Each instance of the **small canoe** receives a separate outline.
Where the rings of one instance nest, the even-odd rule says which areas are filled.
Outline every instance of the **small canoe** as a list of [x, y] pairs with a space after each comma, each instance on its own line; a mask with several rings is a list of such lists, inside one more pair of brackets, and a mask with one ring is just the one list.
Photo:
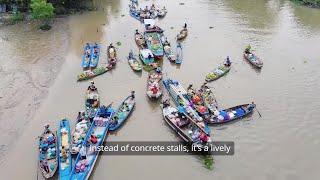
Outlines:
[[59, 166], [59, 179], [62, 180], [69, 180], [71, 173], [72, 169], [72, 165], [71, 146], [70, 148], [71, 140], [71, 134], [69, 122], [67, 119], [64, 119], [60, 121], [58, 132], [58, 142]]
[[135, 33], [135, 41], [138, 46], [143, 49], [146, 45], [146, 43], [144, 37], [142, 33], [138, 32], [139, 33]]
[[210, 125], [213, 125], [222, 124], [237, 120], [245, 117], [253, 112], [255, 106], [251, 108], [249, 105], [252, 106], [249, 104], [242, 104], [244, 105], [240, 105], [226, 109], [220, 111], [214, 112], [214, 115], [206, 122]]
[[114, 113], [114, 115], [111, 121], [111, 123], [109, 129], [109, 130], [114, 131], [118, 129], [126, 120], [132, 111], [135, 105], [135, 99], [134, 99], [130, 96], [128, 96], [118, 108]]
[[185, 38], [188, 34], [188, 30], [186, 29], [182, 29], [184, 30], [181, 30], [179, 34], [177, 36], [177, 40], [181, 40]]
[[147, 94], [149, 98], [153, 99], [157, 99], [162, 95], [162, 91], [161, 82], [160, 82], [162, 78], [162, 73], [160, 68], [156, 68], [156, 69], [150, 71], [148, 76], [147, 87]]
[[128, 58], [127, 56], [128, 62], [131, 68], [135, 71], [142, 71], [142, 68], [140, 63], [134, 56], [132, 52], [130, 52]]
[[176, 50], [177, 52], [176, 59], [175, 63], [176, 61], [176, 64], [181, 64], [182, 63], [183, 55], [182, 45], [179, 43], [177, 46]]
[[103, 74], [110, 70], [110, 68], [106, 67], [98, 67], [91, 71], [92, 70], [85, 71], [78, 75], [77, 78], [78, 81], [81, 81], [90, 79]]
[[95, 164], [98, 157], [100, 151], [94, 150], [97, 148], [101, 146], [104, 141], [105, 138], [108, 131], [111, 118], [113, 115], [113, 109], [111, 108], [99, 108], [98, 112], [94, 118], [89, 130], [84, 141], [82, 145], [82, 148], [78, 154], [73, 167], [71, 175], [70, 180], [85, 180], [89, 179], [90, 176]]
[[161, 9], [160, 11], [159, 9], [158, 16], [160, 18], [162, 18], [166, 15], [167, 11], [166, 9]]
[[92, 57], [91, 45], [87, 44], [84, 48], [82, 60], [82, 67], [85, 68], [89, 67], [90, 62]]
[[207, 75], [205, 80], [208, 82], [216, 80], [223, 76], [229, 72], [231, 68], [231, 64], [230, 66], [227, 66], [223, 64], [221, 65], [217, 68], [212, 71]]
[[164, 42], [164, 51], [167, 58], [170, 62], [175, 62], [176, 60], [176, 56], [174, 54], [173, 50], [172, 50], [169, 42]]
[[92, 57], [90, 63], [90, 67], [96, 67], [98, 63], [99, 59], [100, 51], [100, 45], [96, 44], [92, 46], [92, 51], [91, 49], [92, 55]]
[[100, 99], [97, 89], [96, 91], [92, 91], [88, 92], [87, 90], [86, 96], [86, 100], [85, 104], [86, 108], [86, 114], [87, 114], [89, 118], [94, 118], [94, 117], [96, 114], [100, 106]]
[[[152, 54], [151, 50], [147, 49], [143, 49], [141, 50], [140, 51], [139, 56], [142, 61], [145, 65], [150, 65], [154, 63], [155, 61], [155, 59], [153, 53]], [[150, 54], [150, 59], [149, 57]]]
[[200, 147], [202, 147], [208, 145], [211, 141], [210, 136], [194, 122], [193, 122], [191, 118], [185, 114], [180, 112], [176, 109], [172, 107], [169, 103], [165, 102], [163, 104], [163, 115], [164, 119], [169, 126], [186, 142], [191, 145], [200, 145]]
[[57, 141], [55, 133], [54, 133], [51, 131], [46, 133], [44, 132], [40, 138], [39, 143], [39, 168], [42, 173], [43, 176], [47, 179], [53, 177], [58, 167], [58, 159], [57, 155], [58, 151], [57, 146]]
[[257, 56], [252, 53], [250, 54], [246, 54], [244, 51], [244, 56], [247, 61], [248, 61], [254, 66], [258, 68], [262, 68], [263, 67], [263, 63]]
[[81, 147], [80, 145], [82, 144], [90, 127], [90, 121], [88, 117], [85, 112], [86, 111], [82, 111], [80, 116], [77, 117], [75, 128], [71, 135], [72, 148], [71, 149], [71, 154], [77, 154], [79, 151]]
[[159, 33], [155, 32], [145, 32], [144, 35], [147, 45], [148, 49], [150, 49], [155, 57], [158, 58], [162, 58], [164, 54], [163, 47], [161, 42]]
[[214, 96], [211, 90], [209, 89], [210, 90], [206, 90], [201, 93], [201, 95], [205, 106], [212, 114], [216, 109], [217, 111], [218, 105], [218, 104], [215, 97]]

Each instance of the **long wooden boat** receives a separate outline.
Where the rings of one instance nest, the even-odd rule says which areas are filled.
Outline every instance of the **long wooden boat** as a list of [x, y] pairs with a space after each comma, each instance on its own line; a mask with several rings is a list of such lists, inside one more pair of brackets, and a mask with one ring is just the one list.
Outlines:
[[[155, 61], [155, 59], [153, 53], [152, 54], [151, 50], [147, 49], [141, 49], [139, 53], [139, 56], [142, 61], [145, 65], [150, 65], [154, 63]], [[149, 58], [149, 54], [150, 56], [152, 58]]]
[[98, 63], [100, 54], [100, 45], [96, 44], [91, 47], [92, 48], [91, 53], [92, 51], [92, 57], [90, 63], [90, 67], [96, 67]]
[[[43, 177], [47, 179], [53, 177], [58, 167], [58, 161], [57, 150], [58, 152], [57, 145], [57, 140], [56, 136], [54, 132], [51, 131], [46, 133], [44, 132], [40, 138], [39, 143], [39, 168], [42, 173]], [[46, 167], [48, 168], [47, 170], [46, 172]]]
[[208, 90], [202, 90], [201, 97], [202, 95], [202, 99], [206, 108], [212, 113], [218, 109], [218, 105], [217, 101], [212, 92], [210, 89], [206, 89]]
[[170, 62], [175, 62], [176, 60], [176, 56], [175, 56], [171, 47], [170, 43], [166, 41], [165, 43], [164, 41], [164, 52], [167, 58]]
[[148, 49], [150, 49], [155, 57], [158, 58], [162, 58], [164, 54], [163, 47], [161, 42], [159, 33], [155, 32], [145, 32], [144, 35], [147, 45]]
[[188, 31], [185, 27], [185, 29], [181, 30], [179, 34], [177, 36], [177, 40], [181, 40], [185, 38], [186, 38], [187, 34], [188, 36]]
[[147, 94], [149, 98], [154, 99], [158, 99], [161, 95], [162, 97], [162, 89], [161, 82], [162, 76], [163, 76], [160, 68], [158, 68], [151, 70], [149, 73], [147, 83], [147, 90], [146, 94]]
[[[102, 144], [105, 138], [108, 131], [111, 118], [113, 115], [113, 109], [111, 108], [107, 108], [105, 109], [101, 107], [94, 118], [86, 137], [82, 145], [83, 150], [85, 153], [85, 159], [80, 159], [82, 158], [81, 153], [82, 149], [78, 154], [73, 167], [71, 175], [70, 180], [87, 180], [90, 176], [95, 164], [99, 154], [98, 147], [100, 147]], [[97, 140], [97, 142], [93, 143], [94, 142], [90, 141], [91, 137]]]
[[96, 114], [100, 106], [100, 98], [97, 90], [95, 91], [87, 91], [86, 96], [85, 107], [86, 105], [86, 114], [87, 114], [89, 118], [94, 118], [94, 117]]
[[183, 55], [182, 45], [179, 43], [176, 48], [177, 57], [176, 58], [176, 62], [175, 60], [176, 64], [181, 64], [182, 63]]
[[248, 54], [244, 52], [243, 54], [244, 54], [245, 59], [249, 62], [254, 66], [258, 68], [262, 68], [263, 67], [263, 63], [257, 56], [252, 53]]
[[167, 13], [167, 10], [163, 8], [164, 9], [159, 10], [158, 15], [159, 18], [163, 18]]
[[82, 60], [82, 67], [85, 68], [89, 67], [92, 56], [92, 54], [91, 45], [89, 44], [87, 44], [84, 48]]
[[78, 75], [77, 77], [77, 81], [81, 81], [91, 79], [95, 77], [103, 74], [107, 72], [113, 68], [109, 68], [108, 66], [104, 67], [100, 67], [96, 68], [91, 71], [92, 70], [85, 71]]
[[248, 108], [250, 104], [242, 104], [244, 105], [240, 105], [226, 109], [219, 111], [216, 113], [208, 120], [207, 121], [208, 124], [213, 125], [228, 123], [229, 122], [244, 118], [245, 117], [253, 112], [255, 106], [254, 104], [253, 108]]
[[212, 71], [206, 76], [205, 80], [208, 82], [216, 80], [225, 75], [230, 71], [231, 67], [231, 65], [229, 66], [225, 66], [227, 65], [224, 64], [220, 65], [220, 66], [216, 68]]
[[129, 65], [134, 71], [142, 71], [142, 67], [140, 63], [134, 56], [132, 52], [130, 52], [128, 57], [127, 57]]
[[84, 140], [90, 127], [90, 122], [89, 118], [86, 114], [85, 111], [81, 111], [80, 114], [81, 115], [77, 117], [75, 128], [72, 133], [71, 136], [72, 147], [71, 148], [71, 154], [76, 154], [78, 153]]
[[143, 49], [146, 45], [145, 38], [144, 40], [144, 35], [142, 33], [138, 32], [139, 33], [135, 32], [134, 37], [135, 35], [135, 41], [138, 46]]
[[[58, 145], [59, 165], [59, 179], [62, 180], [69, 180], [71, 173], [72, 169], [72, 165], [71, 146], [70, 148], [71, 140], [71, 134], [69, 122], [67, 119], [62, 119], [60, 122], [58, 130]], [[62, 151], [66, 151], [66, 154], [62, 153]]]
[[210, 137], [197, 123], [193, 122], [191, 118], [185, 114], [180, 112], [176, 109], [171, 106], [166, 100], [163, 104], [163, 115], [164, 119], [169, 126], [186, 142], [191, 145], [202, 146], [202, 147], [208, 145], [211, 141]]
[[130, 96], [128, 96], [122, 103], [114, 113], [114, 115], [112, 118], [111, 124], [110, 125], [109, 130], [114, 131], [121, 127], [121, 126], [126, 120], [132, 111], [135, 105], [135, 99]]
[[170, 79], [166, 79], [162, 81], [164, 82], [165, 87], [173, 98], [177, 104], [179, 110], [184, 112], [190, 116], [194, 122], [198, 123], [200, 127], [204, 129], [204, 131], [208, 134], [210, 134], [211, 130], [203, 120], [203, 118], [199, 116], [199, 115], [194, 108], [190, 106], [190, 103], [187, 98], [187, 93], [186, 91], [178, 81], [174, 81]]

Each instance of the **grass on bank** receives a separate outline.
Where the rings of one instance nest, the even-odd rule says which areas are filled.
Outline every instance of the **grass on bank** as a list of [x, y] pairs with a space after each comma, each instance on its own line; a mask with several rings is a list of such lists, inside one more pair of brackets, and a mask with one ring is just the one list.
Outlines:
[[8, 20], [9, 24], [15, 24], [21, 22], [25, 19], [25, 14], [20, 13], [16, 13], [18, 14], [14, 14], [13, 16], [10, 16]]

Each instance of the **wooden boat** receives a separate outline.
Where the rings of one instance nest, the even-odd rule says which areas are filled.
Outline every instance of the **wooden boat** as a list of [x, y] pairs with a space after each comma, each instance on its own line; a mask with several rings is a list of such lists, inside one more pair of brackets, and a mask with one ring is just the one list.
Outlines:
[[[109, 130], [114, 131], [121, 127], [121, 126], [126, 120], [132, 111], [135, 105], [135, 99], [130, 96], [128, 96], [122, 103], [114, 113], [114, 115], [112, 118], [111, 123], [109, 129]], [[117, 120], [117, 121], [115, 120], [116, 118]]]
[[143, 49], [146, 45], [146, 43], [144, 37], [142, 33], [138, 32], [139, 33], [135, 33], [135, 41], [138, 46]]
[[193, 103], [196, 110], [199, 115], [202, 116], [208, 115], [209, 113], [208, 109], [206, 108], [203, 100], [201, 94], [197, 93], [194, 89], [190, 88], [186, 90], [188, 91], [187, 94], [188, 101]]
[[148, 49], [150, 49], [155, 57], [158, 58], [162, 58], [164, 54], [163, 48], [162, 44], [160, 40], [160, 35], [156, 32], [145, 32], [144, 34]]
[[244, 105], [240, 105], [226, 109], [219, 111], [215, 112], [213, 116], [208, 120], [207, 121], [208, 124], [213, 125], [226, 123], [240, 119], [245, 117], [253, 112], [254, 108], [251, 109], [247, 107], [249, 107], [249, 104], [242, 104]]
[[147, 94], [149, 98], [154, 99], [158, 99], [162, 94], [162, 90], [161, 83], [162, 75], [161, 68], [155, 68], [149, 72], [147, 84]]
[[246, 60], [252, 64], [254, 66], [258, 68], [262, 68], [263, 66], [263, 62], [259, 59], [261, 58], [259, 58], [255, 55], [253, 53], [247, 54], [244, 52], [244, 56]]
[[80, 117], [79, 115], [77, 118], [75, 128], [72, 133], [71, 136], [72, 147], [71, 148], [71, 154], [77, 154], [79, 151], [81, 147], [80, 145], [82, 144], [90, 127], [90, 122], [89, 118], [86, 114], [85, 111], [81, 111]]
[[103, 74], [107, 72], [112, 69], [113, 68], [111, 68], [107, 66], [105, 67], [100, 67], [96, 68], [91, 71], [92, 70], [85, 71], [78, 75], [77, 77], [77, 81], [81, 81], [91, 79], [95, 77]]
[[[72, 169], [72, 165], [71, 146], [70, 148], [71, 140], [71, 134], [69, 122], [67, 119], [62, 119], [60, 122], [58, 132], [58, 144], [59, 164], [59, 179], [62, 180], [69, 180]], [[66, 152], [64, 155], [62, 152], [64, 149]]]
[[174, 62], [176, 61], [176, 57], [173, 52], [173, 50], [172, 50], [169, 42], [164, 42], [164, 52], [167, 58], [170, 62]]
[[212, 71], [207, 75], [205, 80], [208, 82], [216, 80], [223, 76], [229, 72], [231, 68], [231, 64], [230, 66], [225, 66], [227, 65], [223, 64], [221, 65]]
[[182, 49], [182, 45], [180, 43], [177, 45], [176, 52], [177, 50], [176, 62], [175, 60], [176, 64], [181, 64], [182, 63], [183, 53]]
[[165, 87], [173, 98], [177, 104], [179, 110], [185, 113], [195, 122], [208, 134], [210, 134], [211, 130], [210, 129], [207, 125], [205, 121], [204, 123], [202, 116], [201, 118], [198, 113], [190, 105], [190, 103], [187, 98], [187, 93], [186, 91], [181, 85], [178, 81], [174, 81], [170, 79], [165, 79], [167, 80], [163, 80], [163, 85], [164, 83]]
[[177, 36], [177, 40], [181, 40], [185, 38], [188, 34], [188, 30], [186, 29], [182, 29], [184, 30], [181, 30], [179, 34]]
[[95, 91], [87, 91], [86, 96], [86, 100], [85, 104], [86, 108], [86, 114], [87, 114], [89, 118], [94, 118], [94, 117], [96, 114], [100, 106], [100, 98], [97, 90]]
[[180, 112], [176, 109], [171, 106], [166, 100], [163, 104], [163, 115], [164, 119], [169, 126], [186, 142], [191, 145], [196, 145], [202, 147], [208, 145], [211, 141], [210, 137], [207, 134], [202, 128], [197, 125], [197, 123], [193, 122], [191, 118], [185, 114]]
[[203, 101], [206, 108], [212, 113], [216, 110], [217, 110], [218, 106], [218, 104], [215, 97], [214, 96], [211, 90], [209, 89], [205, 89], [207, 90], [203, 90], [201, 94], [202, 98]]
[[[140, 50], [139, 56], [142, 61], [145, 65], [150, 65], [154, 63], [155, 61], [153, 53], [148, 49], [144, 49]], [[149, 58], [149, 54], [150, 56], [152, 58]]]
[[140, 63], [134, 56], [132, 52], [132, 50], [129, 54], [128, 58], [127, 56], [128, 62], [131, 68], [135, 71], [142, 71], [142, 68]]
[[[51, 131], [46, 133], [44, 132], [40, 138], [39, 143], [39, 168], [42, 173], [43, 177], [47, 179], [53, 177], [58, 167], [58, 163], [57, 150], [58, 152], [57, 145], [57, 141], [55, 133], [54, 133]], [[44, 169], [46, 169], [43, 165], [43, 163], [46, 163], [48, 168], [48, 172]]]
[[156, 33], [160, 33], [160, 34], [164, 32], [164, 30], [159, 27], [155, 25], [155, 20], [153, 19], [144, 19], [145, 31], [145, 33], [156, 32]]
[[96, 44], [92, 46], [91, 47], [92, 57], [90, 63], [90, 67], [96, 67], [98, 63], [99, 59], [100, 51], [100, 45]]
[[84, 48], [82, 60], [82, 67], [85, 68], [89, 67], [90, 62], [92, 57], [91, 45], [89, 44], [87, 44]]
[[[86, 137], [83, 142], [82, 147], [83, 149], [78, 153], [74, 166], [73, 166], [71, 175], [70, 180], [87, 180], [90, 176], [100, 151], [96, 150], [103, 144], [105, 138], [108, 131], [111, 118], [113, 115], [113, 109], [111, 108], [105, 108], [101, 107], [98, 112], [94, 118]], [[81, 159], [81, 151], [83, 150], [85, 153], [85, 159]], [[92, 138], [96, 140], [94, 144], [90, 139]]]

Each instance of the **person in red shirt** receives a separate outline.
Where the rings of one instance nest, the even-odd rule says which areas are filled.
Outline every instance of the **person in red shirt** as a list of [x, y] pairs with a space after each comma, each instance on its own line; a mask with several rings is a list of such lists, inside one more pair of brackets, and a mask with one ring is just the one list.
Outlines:
[[154, 87], [150, 90], [154, 93], [152, 94], [157, 94], [158, 90], [159, 89], [155, 86], [152, 86]]
[[93, 143], [91, 144], [96, 144], [98, 140], [96, 136], [93, 134], [90, 136], [89, 142]]

